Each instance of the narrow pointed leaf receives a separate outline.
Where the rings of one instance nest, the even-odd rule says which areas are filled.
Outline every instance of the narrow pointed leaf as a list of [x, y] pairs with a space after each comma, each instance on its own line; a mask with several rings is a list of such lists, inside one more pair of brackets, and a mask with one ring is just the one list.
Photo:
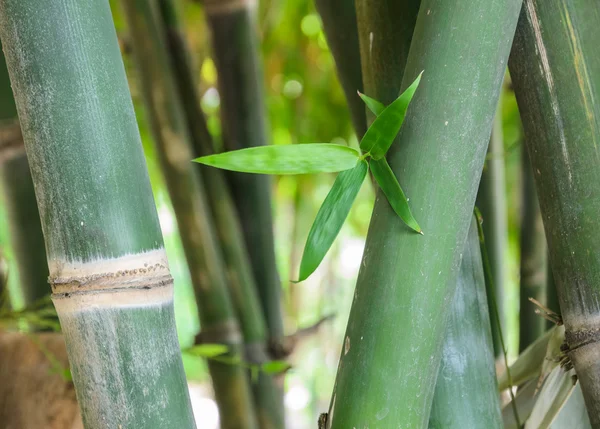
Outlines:
[[362, 159], [353, 169], [342, 172], [337, 177], [332, 188], [321, 206], [309, 233], [305, 247], [300, 267], [299, 281], [304, 281], [316, 270], [338, 234], [348, 214], [368, 171], [368, 163]]
[[549, 428], [554, 429], [562, 429], [566, 428], [573, 429], [592, 429], [592, 428], [584, 401], [580, 383], [578, 383], [574, 388], [573, 392], [564, 406], [554, 420]]
[[536, 399], [536, 381], [530, 381], [518, 390], [515, 399], [516, 406], [520, 422], [517, 422], [514, 410], [513, 404], [510, 402], [503, 407], [502, 412], [502, 416], [504, 425], [504, 429], [522, 429], [522, 424], [530, 415], [535, 405]]
[[545, 382], [542, 388], [536, 396], [537, 399], [530, 416], [527, 420], [524, 429], [545, 429], [549, 428], [551, 424], [567, 401], [574, 390], [575, 384], [573, 381], [574, 370], [565, 371], [560, 367], [556, 367], [552, 371]]
[[398, 133], [404, 121], [408, 107], [419, 84], [422, 74], [422, 72], [409, 87], [392, 103], [381, 112], [369, 128], [361, 140], [360, 147], [363, 153], [370, 153], [372, 157], [377, 160], [384, 157]]
[[190, 354], [207, 358], [210, 358], [222, 355], [228, 353], [229, 349], [228, 345], [220, 344], [216, 344], [209, 343], [197, 345], [188, 349], [187, 352]]
[[280, 360], [275, 360], [273, 361], [266, 362], [261, 365], [262, 371], [268, 374], [280, 374], [285, 372], [289, 370], [291, 366], [288, 362]]
[[371, 170], [377, 182], [384, 193], [388, 201], [398, 216], [404, 221], [407, 226], [417, 232], [422, 234], [422, 230], [413, 216], [404, 193], [399, 184], [385, 157], [378, 160], [371, 159], [370, 164]]
[[254, 147], [197, 158], [193, 161], [203, 164], [226, 170], [249, 173], [287, 175], [306, 174], [343, 171], [353, 168], [356, 164], [360, 157], [358, 151], [349, 147], [341, 145], [321, 143], [309, 144], [277, 145]]
[[376, 116], [378, 116], [385, 110], [386, 106], [382, 103], [358, 91], [358, 93], [359, 97], [363, 100], [368, 109]]

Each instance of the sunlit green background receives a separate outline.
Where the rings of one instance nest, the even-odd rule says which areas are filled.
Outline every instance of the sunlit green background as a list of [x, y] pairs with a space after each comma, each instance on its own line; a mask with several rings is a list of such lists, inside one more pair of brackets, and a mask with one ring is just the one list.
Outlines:
[[[318, 334], [300, 344], [291, 357], [293, 368], [286, 376], [286, 404], [290, 429], [315, 427], [317, 415], [327, 409], [339, 355], [374, 199], [373, 187], [366, 181], [345, 225], [323, 264], [309, 280], [301, 284], [294, 284], [286, 280], [295, 278], [305, 239], [318, 208], [333, 182], [334, 176], [324, 174], [316, 176], [295, 176], [274, 178], [273, 185], [277, 261], [282, 281], [286, 333], [292, 333], [297, 329], [312, 324], [326, 315], [335, 314], [333, 321], [325, 324]], [[352, 130], [344, 96], [335, 74], [335, 65], [328, 49], [319, 18], [311, 1], [304, 0], [260, 1], [258, 17], [264, 68], [264, 83], [272, 144], [331, 142], [358, 146]], [[137, 84], [137, 78], [129, 52], [125, 24], [117, 1], [111, 1], [129, 78], [170, 263], [175, 282], [175, 302], [178, 330], [182, 348], [190, 347], [199, 328], [191, 285], [169, 198], [155, 155]], [[511, 357], [516, 355], [518, 337], [518, 261], [519, 237], [521, 129], [514, 97], [506, 87], [502, 106], [509, 215], [508, 282], [504, 285], [508, 323], [506, 333]], [[182, 2], [189, 44], [196, 68], [203, 109], [207, 116], [210, 130], [218, 142], [220, 137], [219, 96], [216, 86], [217, 74], [211, 58], [209, 35], [199, 2]], [[201, 359], [184, 356], [188, 377], [200, 384], [199, 395], [210, 395], [208, 375]], [[4, 212], [0, 211], [0, 241], [9, 263], [13, 266]], [[14, 267], [9, 278], [14, 295], [18, 281]], [[214, 427], [207, 420], [205, 427]]]

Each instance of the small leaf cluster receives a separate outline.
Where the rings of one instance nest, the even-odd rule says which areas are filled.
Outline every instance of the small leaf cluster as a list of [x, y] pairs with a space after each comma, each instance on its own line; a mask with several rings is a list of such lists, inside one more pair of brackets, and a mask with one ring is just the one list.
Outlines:
[[207, 343], [194, 346], [185, 350], [186, 353], [195, 356], [201, 357], [225, 364], [240, 366], [249, 369], [253, 380], [257, 380], [259, 373], [261, 372], [272, 375], [286, 373], [292, 366], [288, 362], [281, 360], [276, 360], [268, 361], [258, 364], [243, 361], [239, 355], [230, 353], [230, 347], [224, 344], [211, 343]]
[[317, 268], [332, 245], [348, 215], [362, 184], [370, 169], [379, 186], [393, 209], [406, 225], [417, 233], [424, 234], [411, 212], [407, 199], [397, 179], [387, 161], [386, 156], [404, 121], [408, 108], [421, 80], [422, 72], [409, 87], [393, 102], [387, 107], [378, 101], [363, 94], [358, 94], [376, 117], [360, 142], [360, 152], [347, 146], [321, 143], [256, 147], [196, 158], [195, 162], [227, 170], [248, 173], [287, 175], [339, 172], [337, 178], [319, 210], [309, 233], [301, 262], [298, 282], [306, 280]]

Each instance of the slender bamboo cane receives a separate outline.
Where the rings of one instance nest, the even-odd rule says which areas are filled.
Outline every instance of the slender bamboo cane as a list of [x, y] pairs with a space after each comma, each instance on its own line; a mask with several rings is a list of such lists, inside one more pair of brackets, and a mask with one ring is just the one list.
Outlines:
[[[434, 386], [439, 367], [447, 304], [453, 295], [460, 254], [465, 242], [509, 50], [520, 7], [519, 0], [472, 1], [426, 0], [421, 3], [402, 86], [406, 88], [423, 69], [423, 78], [409, 110], [398, 142], [392, 146], [389, 158], [391, 166], [410, 199], [413, 211], [426, 235], [414, 234], [404, 225], [381, 195], [377, 198], [357, 284], [330, 408], [328, 428], [345, 428], [369, 426], [396, 428], [401, 421], [404, 427], [417, 428], [427, 427]], [[394, 84], [384, 80], [370, 80], [376, 70], [382, 69], [384, 64], [399, 55], [390, 53], [389, 49], [402, 45], [390, 34], [379, 34], [386, 28], [365, 20], [376, 13], [372, 9], [382, 8], [387, 13], [384, 3], [357, 2], [358, 22], [366, 92], [387, 102], [396, 96], [402, 70], [396, 70]], [[378, 44], [388, 45], [388, 56], [374, 56], [385, 51]], [[383, 84], [394, 92], [387, 93], [379, 88]]]
[[48, 282], [48, 275], [45, 246], [35, 194], [17, 115], [17, 111], [3, 54], [0, 52], [0, 173], [10, 231], [11, 242], [19, 274], [20, 286], [25, 306], [31, 304], [50, 293]]
[[[216, 169], [204, 166], [198, 166], [202, 176], [219, 240], [228, 281], [246, 344], [245, 356], [248, 361], [259, 364], [264, 362], [270, 358], [281, 358], [279, 347], [274, 343], [274, 347], [267, 347], [265, 323], [263, 312], [257, 294], [258, 290], [256, 286], [238, 215], [223, 173]], [[207, 128], [205, 116], [201, 111], [184, 36], [180, 26], [175, 5], [171, 0], [159, 0], [162, 24], [158, 26], [164, 31], [169, 50], [164, 56], [171, 66], [169, 73], [173, 76], [182, 106], [195, 157], [213, 154], [213, 142]], [[285, 425], [284, 418], [283, 391], [281, 383], [272, 376], [261, 372], [252, 386], [256, 410], [261, 428], [281, 428]], [[160, 50], [155, 46], [155, 53]]]
[[346, 97], [355, 131], [360, 140], [367, 128], [364, 102], [358, 97], [357, 91], [363, 91], [363, 85], [355, 4], [355, 0], [314, 0], [317, 10], [321, 17], [328, 44], [334, 58], [338, 75]]
[[31, 168], [46, 243], [53, 300], [59, 316], [67, 347], [72, 373], [84, 423], [87, 429], [129, 427], [160, 428], [168, 427], [191, 428], [195, 426], [175, 329], [172, 296], [172, 284], [137, 127], [109, 5], [105, 0], [39, 2], [35, 0], [0, 0], [0, 30]]
[[[546, 256], [547, 264], [546, 277], [547, 275], [546, 288], [546, 306], [552, 311], [560, 315], [560, 308], [556, 286], [554, 281], [554, 277], [551, 265], [549, 260], [549, 256]], [[547, 319], [546, 324], [546, 329], [552, 328], [556, 324], [552, 321]]]
[[546, 2], [535, 0], [525, 0], [509, 65], [521, 116], [523, 120], [525, 135], [534, 174], [562, 316], [566, 327], [566, 341], [570, 349], [569, 354], [579, 378], [593, 428], [600, 427], [600, 321], [600, 264], [598, 259], [600, 195], [600, 159], [598, 146], [600, 142], [600, 61], [597, 48], [600, 37], [600, 3], [594, 0], [565, 0], [558, 2]]
[[[159, 158], [173, 205], [199, 308], [202, 331], [200, 335], [203, 341], [229, 344], [233, 354], [239, 357], [243, 351], [243, 341], [228, 288], [226, 274], [201, 178], [190, 161], [193, 157], [191, 153], [190, 141], [181, 104], [170, 71], [157, 2], [153, 0], [123, 0], [123, 4], [151, 127]], [[257, 424], [247, 373], [242, 367], [213, 362], [208, 362], [220, 412], [222, 428], [255, 428]], [[258, 336], [265, 328], [259, 324], [244, 327], [255, 331]], [[231, 282], [233, 294], [245, 292], [235, 282]], [[251, 300], [253, 295], [243, 297]]]
[[429, 429], [502, 428], [502, 420], [498, 398], [494, 359], [494, 350], [490, 326], [490, 317], [486, 295], [486, 287], [480, 249], [476, 219], [472, 220], [462, 258], [455, 295], [450, 306], [450, 313], [447, 324], [439, 373], [437, 379], [429, 424]]
[[546, 294], [547, 278], [547, 248], [537, 194], [535, 188], [533, 174], [525, 146], [522, 155], [522, 209], [520, 241], [521, 245], [520, 268], [520, 305], [519, 328], [519, 347], [520, 353], [524, 350], [546, 331], [546, 320], [535, 313], [535, 305], [530, 302], [528, 298], [535, 298], [539, 303], [547, 304]]
[[[221, 103], [221, 112], [224, 146], [228, 150], [268, 144], [268, 140], [258, 37], [255, 16], [256, 0], [208, 0], [204, 2], [207, 19], [212, 33], [213, 55], [218, 74], [218, 84]], [[226, 176], [239, 214], [244, 236], [267, 325], [269, 337], [273, 343], [283, 340], [283, 326], [281, 310], [281, 285], [277, 270], [275, 257], [271, 198], [271, 180], [268, 176], [237, 173], [228, 173]]]
[[[499, 337], [500, 328], [505, 332], [504, 296], [505, 274], [505, 257], [507, 241], [507, 214], [505, 180], [504, 150], [502, 129], [501, 100], [494, 121], [486, 159], [476, 200], [476, 204], [480, 211], [483, 219], [483, 231], [486, 238], [486, 248], [490, 259], [494, 289], [488, 284], [488, 295], [493, 292], [500, 317], [500, 326], [496, 326], [496, 319], [491, 316], [492, 334], [494, 349], [494, 356], [499, 357], [502, 353]], [[490, 308], [490, 315], [493, 314]]]

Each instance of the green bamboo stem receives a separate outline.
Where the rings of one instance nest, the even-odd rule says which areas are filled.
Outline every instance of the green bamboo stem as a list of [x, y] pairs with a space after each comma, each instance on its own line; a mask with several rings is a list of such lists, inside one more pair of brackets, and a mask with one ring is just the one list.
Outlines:
[[[546, 306], [552, 311], [560, 315], [560, 307], [555, 283], [551, 265], [548, 256], [546, 256], [547, 266], [547, 271], [546, 276], [547, 279], [545, 288], [546, 298]], [[556, 324], [550, 320], [546, 320], [546, 329], [550, 329]]]
[[101, 0], [39, 2], [35, 0], [0, 0], [0, 30], [34, 183], [46, 244], [53, 298], [67, 346], [71, 369], [85, 428], [195, 428], [174, 322], [172, 283], [132, 104], [108, 2]]
[[[420, 86], [411, 104], [398, 141], [392, 146], [389, 156], [391, 166], [410, 199], [411, 208], [426, 235], [415, 234], [407, 228], [380, 194], [377, 198], [356, 288], [330, 408], [328, 426], [335, 428], [374, 426], [381, 428], [397, 428], [400, 421], [404, 427], [427, 428], [435, 381], [438, 372], [448, 301], [454, 294], [455, 278], [468, 229], [512, 38], [520, 6], [519, 0], [471, 1], [426, 0], [421, 3], [402, 85], [404, 89], [424, 70]], [[400, 55], [388, 50], [405, 45], [387, 33], [379, 34], [385, 27], [367, 19], [376, 15], [390, 19], [385, 3], [361, 0], [356, 4], [366, 93], [386, 102], [397, 96], [398, 82], [403, 70], [395, 70], [394, 80], [370, 80], [386, 63]], [[384, 85], [392, 91], [386, 93], [379, 85]], [[405, 14], [391, 15], [398, 19]], [[387, 52], [383, 57], [373, 54]]]
[[[228, 281], [203, 185], [199, 172], [190, 161], [193, 157], [191, 152], [190, 139], [183, 110], [171, 72], [158, 3], [153, 0], [123, 0], [124, 9], [151, 128], [158, 155], [174, 209], [198, 305], [202, 330], [200, 336], [202, 341], [228, 344], [234, 355], [240, 356], [243, 352], [243, 341], [232, 301], [236, 301], [237, 295], [246, 293], [234, 280]], [[244, 367], [210, 362], [210, 369], [223, 428], [257, 428], [257, 421], [253, 405], [249, 381]], [[252, 330], [252, 335], [264, 337], [264, 325], [257, 323], [243, 328]], [[253, 295], [243, 295], [244, 299], [253, 300]]]
[[[217, 71], [224, 145], [227, 150], [231, 150], [268, 144], [262, 75], [255, 15], [255, 0], [209, 0], [204, 2], [207, 19], [212, 34], [213, 54]], [[227, 178], [240, 219], [244, 237], [266, 322], [270, 341], [276, 343], [282, 341], [284, 336], [281, 309], [281, 285], [277, 270], [275, 257], [271, 197], [271, 177], [238, 173], [227, 173]]]
[[323, 27], [329, 47], [334, 58], [339, 79], [345, 94], [351, 116], [352, 123], [359, 140], [367, 130], [365, 105], [356, 93], [363, 90], [363, 85], [359, 43], [355, 4], [355, 0], [315, 0], [315, 5], [323, 23]]
[[533, 174], [525, 146], [522, 155], [522, 209], [520, 245], [521, 249], [520, 264], [520, 305], [519, 328], [519, 347], [520, 353], [524, 350], [546, 331], [546, 320], [535, 313], [535, 306], [528, 298], [533, 298], [543, 304], [547, 304], [546, 294], [547, 280], [547, 248], [537, 194], [535, 188]]
[[458, 277], [456, 290], [450, 309], [442, 351], [442, 357], [436, 385], [428, 429], [503, 428], [497, 390], [494, 360], [494, 350], [490, 326], [490, 318], [486, 296], [486, 285], [483, 268], [476, 219], [472, 219]]
[[509, 66], [524, 127], [526, 141], [534, 173], [554, 277], [566, 330], [566, 341], [570, 349], [569, 354], [580, 382], [593, 427], [600, 427], [600, 336], [600, 263], [597, 256], [600, 231], [598, 216], [600, 209], [600, 198], [597, 185], [600, 181], [600, 158], [598, 154], [600, 141], [600, 76], [600, 58], [597, 54], [600, 37], [600, 3], [594, 0], [566, 0], [559, 2], [547, 2], [526, 0], [519, 23]]
[[20, 286], [24, 304], [29, 305], [50, 293], [48, 282], [48, 273], [44, 239], [32, 180], [17, 116], [17, 111], [3, 54], [0, 51], [0, 181], [2, 185], [10, 232], [10, 237], [19, 276]]
[[[477, 195], [476, 204], [480, 211], [483, 219], [483, 231], [486, 238], [486, 249], [490, 259], [494, 287], [487, 285], [488, 294], [494, 293], [500, 319], [500, 326], [497, 326], [496, 319], [491, 316], [492, 334], [494, 349], [494, 355], [499, 358], [502, 353], [499, 337], [500, 328], [505, 332], [504, 292], [506, 266], [505, 259], [507, 240], [507, 210], [505, 180], [504, 149], [503, 141], [501, 109], [499, 107], [495, 117], [486, 159]], [[489, 314], [493, 314], [491, 308]]]

